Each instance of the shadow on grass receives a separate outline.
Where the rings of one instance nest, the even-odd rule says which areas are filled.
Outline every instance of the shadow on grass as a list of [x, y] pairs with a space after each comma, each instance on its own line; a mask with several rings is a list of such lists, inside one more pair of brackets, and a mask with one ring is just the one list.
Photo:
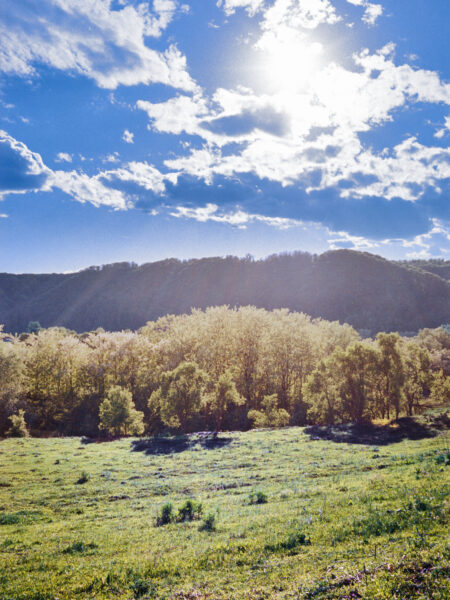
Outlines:
[[305, 433], [309, 434], [312, 440], [327, 440], [339, 443], [348, 443], [370, 445], [386, 445], [400, 442], [405, 439], [416, 440], [435, 437], [442, 431], [449, 429], [450, 421], [449, 415], [445, 413], [434, 417], [404, 417], [385, 425], [376, 425], [371, 423], [351, 424], [343, 424], [323, 426], [315, 425], [306, 428]]
[[221, 448], [230, 444], [232, 441], [232, 437], [221, 437], [213, 433], [208, 432], [204, 433], [189, 434], [178, 436], [162, 437], [164, 436], [155, 436], [150, 438], [137, 440], [132, 440], [132, 450], [144, 452], [149, 455], [166, 454], [179, 453], [191, 449], [198, 444], [205, 449], [212, 449]]

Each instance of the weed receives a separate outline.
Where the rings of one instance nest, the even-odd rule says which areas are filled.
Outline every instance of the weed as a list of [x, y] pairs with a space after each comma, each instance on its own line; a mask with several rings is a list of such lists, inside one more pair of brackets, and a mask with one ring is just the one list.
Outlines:
[[174, 521], [175, 517], [173, 504], [169, 502], [163, 505], [159, 514], [156, 519], [156, 526], [160, 527], [161, 526], [168, 524]]
[[216, 531], [216, 515], [213, 513], [209, 513], [203, 520], [203, 522], [199, 529], [202, 531], [206, 531], [211, 532]]
[[441, 465], [450, 466], [450, 452], [446, 452], [439, 454], [436, 458], [436, 460], [437, 464]]
[[91, 476], [86, 471], [82, 471], [82, 472], [79, 478], [76, 483], [79, 484], [84, 484], [88, 482], [90, 480]]
[[97, 548], [97, 544], [93, 543], [86, 543], [82, 541], [74, 541], [71, 545], [67, 547], [63, 550], [63, 554], [85, 554]]
[[147, 598], [156, 598], [156, 587], [150, 582], [146, 580], [139, 576], [136, 576], [130, 587], [135, 599], [140, 598], [144, 596]]
[[200, 519], [203, 511], [202, 504], [195, 501], [196, 500], [189, 499], [182, 505], [178, 512], [177, 519], [178, 523], [179, 522], [191, 521]]
[[264, 504], [268, 502], [268, 496], [265, 492], [261, 491], [258, 491], [253, 493], [249, 495], [250, 504]]
[[301, 546], [309, 546], [311, 543], [310, 539], [306, 537], [306, 534], [298, 531], [293, 532], [284, 540], [275, 544], [270, 544], [265, 546], [265, 549], [272, 552], [283, 551], [288, 551], [289, 554], [297, 554]]

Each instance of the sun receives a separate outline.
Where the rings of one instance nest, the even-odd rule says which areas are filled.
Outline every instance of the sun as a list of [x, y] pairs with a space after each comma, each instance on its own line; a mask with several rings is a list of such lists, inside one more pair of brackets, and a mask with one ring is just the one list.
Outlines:
[[283, 38], [272, 36], [264, 38], [264, 44], [259, 44], [261, 67], [261, 83], [273, 92], [300, 92], [305, 89], [320, 67], [323, 51], [323, 47], [321, 43], [296, 37], [287, 36]]

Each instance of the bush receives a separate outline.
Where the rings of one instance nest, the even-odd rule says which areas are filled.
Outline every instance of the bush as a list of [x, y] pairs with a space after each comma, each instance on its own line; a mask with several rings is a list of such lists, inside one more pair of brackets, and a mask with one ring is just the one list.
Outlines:
[[81, 475], [77, 481], [76, 483], [78, 484], [82, 484], [86, 483], [90, 480], [90, 476], [86, 471], [82, 471]]
[[9, 417], [11, 423], [11, 427], [6, 433], [7, 436], [12, 437], [29, 437], [29, 434], [24, 416], [25, 414], [24, 410], [20, 409], [18, 413]]
[[251, 504], [264, 504], [268, 502], [268, 497], [266, 493], [261, 491], [258, 491], [253, 493], [249, 495], [250, 503]]
[[95, 543], [86, 543], [82, 541], [76, 541], [62, 551], [65, 554], [75, 554], [79, 553], [84, 554], [91, 550], [92, 550], [98, 547]]
[[281, 551], [287, 550], [289, 554], [296, 554], [300, 548], [300, 547], [310, 545], [311, 543], [310, 539], [306, 537], [304, 533], [296, 531], [289, 535], [287, 539], [283, 541], [276, 544], [266, 545], [266, 549], [272, 552]]
[[437, 464], [448, 466], [450, 466], [450, 452], [444, 452], [436, 457], [436, 460]]
[[209, 513], [204, 519], [202, 524], [199, 529], [202, 531], [206, 531], [211, 532], [216, 531], [216, 515], [213, 513]]
[[131, 392], [118, 386], [112, 386], [108, 392], [106, 397], [100, 405], [99, 409], [100, 429], [105, 430], [113, 435], [140, 435], [144, 432], [143, 413], [135, 408]]
[[151, 582], [147, 581], [139, 576], [136, 576], [130, 587], [133, 593], [135, 600], [144, 596], [147, 598], [154, 598], [156, 594], [156, 588]]
[[202, 504], [190, 499], [186, 501], [178, 511], [177, 521], [180, 522], [191, 521], [200, 519], [203, 511]]
[[156, 521], [156, 526], [162, 526], [170, 523], [174, 521], [175, 517], [172, 503], [165, 503], [161, 509], [160, 515], [157, 516]]

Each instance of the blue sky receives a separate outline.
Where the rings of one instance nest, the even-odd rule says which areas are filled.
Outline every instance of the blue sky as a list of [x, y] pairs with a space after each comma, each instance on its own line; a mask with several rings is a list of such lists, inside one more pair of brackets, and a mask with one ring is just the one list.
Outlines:
[[115, 261], [147, 262], [168, 257], [184, 258], [249, 253], [259, 258], [275, 252], [302, 250], [319, 253], [334, 248], [354, 248], [398, 259], [435, 257], [450, 258], [450, 122], [449, 43], [450, 2], [446, 0], [160, 0], [14, 0], [0, 11], [0, 272], [63, 272]]

